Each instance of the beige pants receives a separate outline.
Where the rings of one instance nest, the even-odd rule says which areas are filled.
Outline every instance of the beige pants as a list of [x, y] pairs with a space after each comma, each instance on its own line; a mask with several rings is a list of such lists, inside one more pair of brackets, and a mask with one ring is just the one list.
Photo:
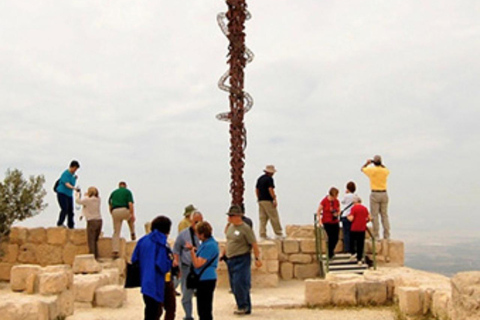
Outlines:
[[135, 229], [134, 222], [130, 220], [131, 216], [129, 209], [125, 208], [117, 208], [111, 211], [114, 228], [114, 233], [112, 239], [112, 250], [114, 253], [118, 253], [120, 249], [120, 236], [122, 224], [123, 221], [126, 220], [128, 224], [131, 234], [135, 233]]
[[276, 236], [282, 236], [282, 229], [277, 209], [271, 201], [258, 201], [259, 207], [260, 233], [260, 237], [266, 237], [267, 235], [266, 229], [268, 221], [270, 220], [272, 227]]
[[379, 231], [380, 227], [379, 222], [379, 216], [381, 217], [384, 235], [384, 239], [390, 239], [390, 227], [388, 213], [388, 202], [389, 200], [387, 192], [372, 192], [370, 195], [370, 209], [373, 221], [373, 227], [374, 235], [375, 239], [379, 239]]

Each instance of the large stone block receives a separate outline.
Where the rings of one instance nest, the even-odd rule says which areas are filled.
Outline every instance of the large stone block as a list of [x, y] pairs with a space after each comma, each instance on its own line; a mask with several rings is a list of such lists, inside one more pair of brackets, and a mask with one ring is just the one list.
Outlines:
[[386, 283], [387, 287], [387, 301], [392, 302], [394, 297], [395, 283], [394, 276], [392, 275], [382, 273], [378, 271], [371, 270], [367, 270], [364, 274], [364, 279], [368, 281], [382, 281]]
[[41, 273], [38, 275], [39, 293], [45, 295], [59, 294], [67, 289], [69, 280], [68, 281], [68, 276], [65, 272], [46, 273]]
[[68, 289], [73, 288], [73, 284], [74, 276], [72, 268], [70, 265], [51, 265], [53, 266], [48, 266], [44, 268], [43, 267], [43, 272], [48, 273], [64, 273], [66, 276], [67, 283], [67, 287]]
[[118, 285], [120, 282], [120, 276], [119, 271], [117, 268], [114, 268], [110, 269], [106, 269], [102, 270], [102, 274], [104, 274], [107, 276], [109, 285]]
[[[100, 238], [98, 242], [99, 258], [112, 258], [112, 239], [108, 237], [104, 238]], [[120, 257], [125, 257], [126, 255], [126, 242], [124, 238], [120, 238], [120, 249], [119, 253]]]
[[289, 257], [289, 261], [293, 263], [304, 264], [308, 264], [312, 262], [312, 256], [309, 254], [291, 254]]
[[432, 298], [432, 303], [431, 312], [434, 317], [439, 320], [447, 320], [451, 319], [452, 310], [451, 309], [451, 292], [442, 290], [438, 290], [433, 293]]
[[36, 250], [35, 255], [36, 253], [36, 259], [40, 265], [44, 266], [48, 265], [61, 264], [63, 263], [63, 248], [58, 245], [40, 244], [35, 248]]
[[314, 226], [312, 225], [287, 225], [286, 228], [286, 232], [287, 238], [299, 239], [302, 238], [314, 239], [315, 237], [314, 230]]
[[126, 291], [122, 286], [118, 285], [108, 285], [97, 289], [95, 292], [95, 305], [100, 307], [115, 308], [120, 308], [123, 304], [126, 299]]
[[293, 264], [289, 262], [282, 262], [280, 265], [280, 275], [283, 280], [289, 280], [293, 279], [294, 273]]
[[389, 259], [390, 263], [395, 265], [398, 266], [404, 266], [404, 243], [400, 241], [394, 240], [390, 240], [388, 245], [389, 249]]
[[297, 253], [300, 251], [300, 247], [299, 242], [298, 240], [288, 239], [287, 239], [283, 241], [283, 253], [290, 254]]
[[318, 276], [320, 271], [320, 269], [318, 263], [311, 263], [313, 264], [298, 265], [294, 265], [294, 277], [298, 279], [303, 279], [314, 278]]
[[316, 243], [315, 239], [303, 239], [301, 240], [300, 241], [300, 251], [303, 253], [307, 253], [312, 254], [316, 253]]
[[97, 262], [93, 254], [86, 254], [84, 255], [79, 255], [75, 256], [75, 259], [73, 265], [73, 272], [76, 274], [91, 274], [98, 273], [102, 271], [102, 265]]
[[331, 291], [332, 301], [333, 305], [338, 306], [354, 306], [357, 304], [356, 289], [356, 285], [358, 281], [344, 281], [342, 282], [331, 282]]
[[46, 231], [45, 228], [41, 227], [37, 228], [34, 228], [28, 229], [28, 233], [27, 242], [31, 243], [38, 244], [46, 243], [46, 239], [47, 239], [46, 235]]
[[305, 303], [309, 306], [325, 306], [331, 304], [332, 300], [330, 282], [326, 280], [314, 279], [305, 280]]
[[52, 228], [47, 228], [46, 232], [47, 236], [47, 243], [53, 245], [65, 245], [68, 239], [68, 229], [67, 229], [63, 227], [50, 227]]
[[70, 265], [73, 265], [74, 260], [76, 255], [81, 255], [90, 253], [89, 252], [88, 247], [85, 245], [79, 245], [81, 246], [74, 245], [70, 243], [68, 243], [64, 246], [63, 251], [63, 263]]
[[25, 282], [25, 287], [26, 287], [24, 292], [28, 293], [26, 294], [31, 294], [38, 293], [39, 291], [39, 286], [38, 275], [36, 274], [29, 274], [26, 279]]
[[19, 251], [19, 247], [17, 244], [3, 243], [2, 242], [1, 249], [3, 252], [3, 256], [1, 256], [2, 253], [0, 252], [0, 262], [12, 263], [16, 263], [18, 255]]
[[259, 247], [262, 260], [278, 260], [278, 251], [276, 243], [272, 241], [265, 241], [261, 243], [259, 243]]
[[[59, 313], [58, 298], [57, 296], [42, 296], [37, 298], [38, 302], [40, 305], [39, 307], [43, 314], [43, 316], [47, 316], [44, 320], [55, 320], [59, 319], [60, 315]], [[41, 319], [41, 317], [38, 318]]]
[[279, 261], [277, 260], [268, 260], [263, 262], [266, 266], [268, 274], [269, 273], [273, 273], [278, 274], [279, 268]]
[[59, 315], [62, 317], [66, 317], [74, 314], [74, 306], [75, 298], [74, 289], [72, 288], [71, 290], [67, 290], [63, 291], [59, 296], [58, 294], [58, 307]]
[[69, 240], [72, 244], [77, 245], [83, 245], [87, 244], [87, 238], [86, 229], [68, 229], [68, 234]]
[[278, 274], [258, 273], [260, 272], [253, 271], [252, 274], [252, 287], [255, 288], [270, 288], [277, 287], [278, 285], [279, 279]]
[[49, 311], [45, 304], [40, 303], [37, 299], [27, 296], [26, 296], [19, 299], [15, 297], [8, 297], [0, 300], [0, 308], [1, 320], [49, 320]]
[[11, 271], [10, 282], [11, 289], [14, 291], [22, 291], [26, 290], [26, 281], [28, 276], [32, 274], [37, 275], [42, 271], [41, 267], [37, 265], [17, 265], [12, 267]]
[[357, 283], [357, 300], [358, 304], [363, 305], [382, 305], [386, 304], [387, 300], [387, 287], [386, 282], [382, 281], [363, 281]]
[[469, 320], [480, 319], [480, 271], [474, 271], [472, 272], [462, 272], [457, 274], [451, 279], [452, 293], [452, 299], [453, 315], [455, 320]]
[[13, 244], [15, 244], [22, 245], [27, 242], [27, 237], [28, 233], [27, 228], [23, 227], [12, 227], [10, 231], [9, 238], [9, 242]]
[[400, 311], [404, 314], [408, 316], [412, 316], [421, 315], [423, 312], [423, 306], [421, 294], [420, 289], [415, 287], [399, 287], [397, 289], [399, 304]]
[[3, 281], [9, 281], [10, 279], [11, 270], [14, 265], [11, 263], [0, 262], [0, 280]]
[[75, 302], [89, 302], [91, 303], [94, 299], [94, 294], [97, 289], [107, 284], [108, 282], [108, 277], [103, 274], [89, 274], [85, 275], [74, 275], [74, 286]]
[[29, 264], [37, 264], [38, 262], [36, 255], [36, 245], [35, 245], [31, 243], [26, 243], [22, 245], [21, 245], [19, 249], [18, 260], [20, 263]]

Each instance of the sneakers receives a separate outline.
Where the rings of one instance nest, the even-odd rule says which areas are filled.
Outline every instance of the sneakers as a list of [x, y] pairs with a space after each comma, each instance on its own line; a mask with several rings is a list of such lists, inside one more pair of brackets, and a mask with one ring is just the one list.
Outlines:
[[261, 241], [265, 241], [272, 240], [270, 237], [266, 236], [261, 236], [260, 239]]
[[285, 236], [281, 235], [276, 235], [275, 238], [275, 240], [284, 240], [285, 238]]
[[351, 254], [350, 258], [349, 259], [350, 262], [357, 261], [357, 255], [355, 254]]
[[251, 314], [251, 311], [250, 311], [246, 309], [238, 309], [234, 311], [234, 314], [237, 315], [247, 315]]

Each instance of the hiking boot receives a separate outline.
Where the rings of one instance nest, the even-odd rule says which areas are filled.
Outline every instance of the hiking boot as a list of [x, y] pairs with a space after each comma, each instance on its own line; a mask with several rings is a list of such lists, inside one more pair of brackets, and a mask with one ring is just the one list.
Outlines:
[[238, 309], [234, 311], [234, 314], [237, 315], [247, 315], [251, 313], [252, 312], [246, 309]]

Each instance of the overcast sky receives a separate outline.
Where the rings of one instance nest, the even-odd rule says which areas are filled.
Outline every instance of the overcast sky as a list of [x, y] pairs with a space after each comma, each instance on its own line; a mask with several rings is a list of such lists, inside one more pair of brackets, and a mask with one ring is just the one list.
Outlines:
[[[389, 180], [390, 210], [393, 239], [410, 230], [448, 230], [459, 236], [477, 231], [480, 226], [476, 202], [479, 196], [480, 103], [480, 3], [474, 0], [376, 1], [261, 0], [248, 2], [253, 18], [246, 23], [247, 44], [255, 54], [255, 60], [246, 68], [246, 88], [255, 99], [255, 106], [246, 116], [248, 143], [245, 172], [247, 213], [259, 226], [254, 191], [255, 182], [266, 164], [274, 164], [278, 170], [275, 179], [283, 224], [310, 223], [318, 204], [332, 185], [344, 190], [347, 180], [357, 181], [359, 194], [368, 206], [369, 183], [359, 169], [367, 158], [380, 153], [391, 172]], [[91, 185], [97, 186], [104, 200], [105, 233], [111, 233], [112, 227], [106, 204], [107, 197], [120, 180], [126, 180], [134, 194], [139, 225], [160, 214], [170, 215], [176, 226], [186, 205], [193, 203], [213, 222], [219, 238], [229, 204], [229, 141], [228, 124], [215, 119], [216, 113], [228, 111], [228, 95], [217, 88], [217, 80], [226, 70], [227, 40], [216, 25], [216, 14], [227, 9], [222, 0], [157, 1], [46, 1], [0, 1], [0, 169], [19, 168], [26, 174], [45, 174], [48, 208], [36, 218], [26, 221], [24, 225], [54, 226], [59, 210], [52, 189], [54, 182], [72, 159], [80, 160], [79, 185], [84, 189]]]

